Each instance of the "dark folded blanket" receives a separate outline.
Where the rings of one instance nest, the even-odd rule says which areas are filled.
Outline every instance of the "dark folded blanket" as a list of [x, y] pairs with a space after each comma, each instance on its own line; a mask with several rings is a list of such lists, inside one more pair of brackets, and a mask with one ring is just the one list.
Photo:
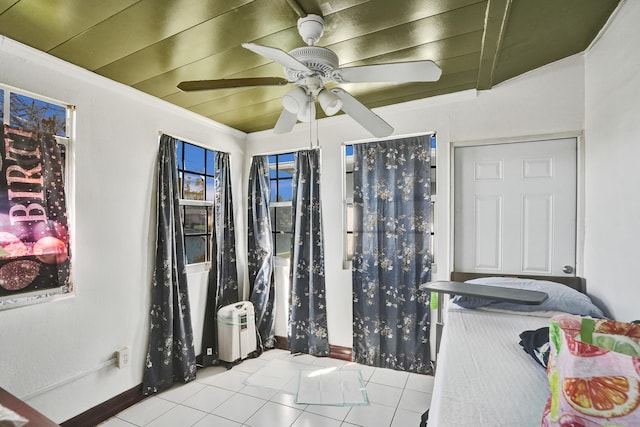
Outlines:
[[537, 363], [546, 368], [548, 361], [550, 348], [549, 343], [549, 327], [543, 327], [533, 331], [531, 330], [522, 332], [519, 336], [521, 340], [519, 343], [528, 354], [530, 354]]

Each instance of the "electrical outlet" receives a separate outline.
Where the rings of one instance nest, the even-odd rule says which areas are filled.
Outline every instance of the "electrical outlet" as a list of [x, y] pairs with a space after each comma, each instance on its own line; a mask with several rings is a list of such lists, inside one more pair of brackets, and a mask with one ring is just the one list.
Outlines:
[[124, 347], [116, 351], [115, 356], [116, 354], [116, 366], [121, 369], [122, 368], [127, 367], [129, 364], [129, 351], [128, 347]]

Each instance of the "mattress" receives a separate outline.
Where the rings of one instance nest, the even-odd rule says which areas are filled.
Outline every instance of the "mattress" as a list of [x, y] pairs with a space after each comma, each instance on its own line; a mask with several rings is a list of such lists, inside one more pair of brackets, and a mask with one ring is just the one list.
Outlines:
[[549, 318], [518, 314], [471, 309], [463, 309], [453, 304], [449, 304], [438, 357], [433, 394], [428, 423], [428, 427], [479, 426], [493, 427], [506, 426], [513, 427], [540, 426], [543, 411], [549, 392], [546, 370], [535, 362], [519, 345], [519, 334], [526, 330], [533, 330], [549, 325]]

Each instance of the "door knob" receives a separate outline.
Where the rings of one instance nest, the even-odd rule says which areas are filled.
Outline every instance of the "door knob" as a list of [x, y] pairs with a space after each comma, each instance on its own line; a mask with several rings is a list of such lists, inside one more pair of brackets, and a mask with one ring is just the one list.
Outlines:
[[572, 266], [568, 265], [567, 265], [565, 266], [564, 266], [562, 271], [567, 274], [572, 274], [574, 272], [574, 268]]

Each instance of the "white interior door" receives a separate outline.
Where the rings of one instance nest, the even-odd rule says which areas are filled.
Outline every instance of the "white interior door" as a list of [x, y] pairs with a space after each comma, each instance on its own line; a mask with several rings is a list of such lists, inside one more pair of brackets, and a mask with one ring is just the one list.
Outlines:
[[458, 271], [539, 275], [575, 275], [576, 249], [576, 180], [577, 138], [562, 139], [464, 147], [456, 147], [454, 151], [455, 172], [454, 223], [454, 269]]

